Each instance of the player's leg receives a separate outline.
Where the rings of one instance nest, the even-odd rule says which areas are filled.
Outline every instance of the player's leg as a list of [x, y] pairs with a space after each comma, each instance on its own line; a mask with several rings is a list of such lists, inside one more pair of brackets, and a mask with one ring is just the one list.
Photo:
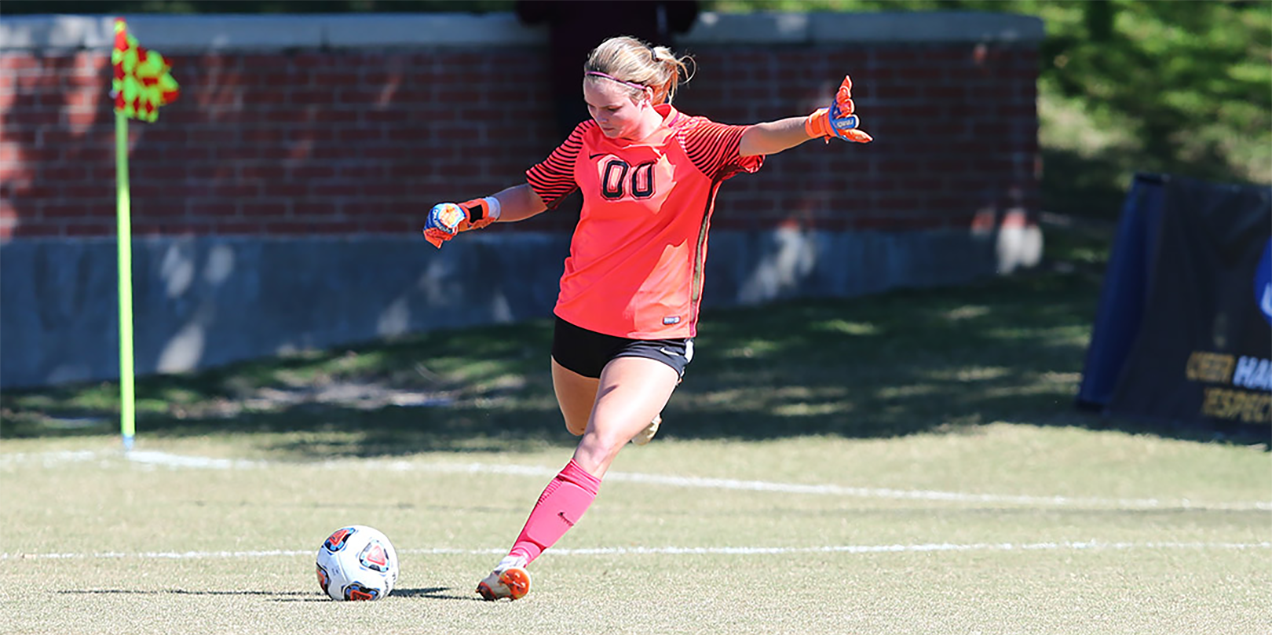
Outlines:
[[[634, 342], [625, 347], [619, 356], [633, 356], [659, 360], [675, 369], [679, 377], [683, 377], [687, 364], [692, 360], [694, 352], [694, 344], [692, 339], [664, 339], [642, 342]], [[662, 422], [661, 412], [653, 417], [649, 423], [631, 439], [631, 443], [640, 446], [648, 444], [657, 433]]]
[[558, 319], [554, 334], [552, 368], [555, 392], [568, 429], [575, 434], [584, 434], [574, 457], [546, 487], [509, 553], [479, 585], [477, 590], [485, 599], [520, 598], [529, 591], [530, 579], [526, 566], [557, 541], [580, 519], [596, 497], [601, 478], [623, 445], [641, 435], [647, 443], [660, 421], [660, 414], [692, 356], [692, 340], [626, 340], [581, 329]]
[[601, 372], [612, 357], [627, 340], [590, 331], [579, 327], [557, 318], [554, 325], [551, 366], [554, 391], [568, 431], [575, 436], [581, 436], [585, 430], [595, 398]]
[[[622, 343], [621, 339], [590, 332], [558, 319], [554, 331], [551, 365], [554, 391], [567, 428], [576, 437], [585, 431], [595, 398], [600, 375], [612, 351]], [[533, 541], [544, 524], [560, 523], [561, 519], [546, 516], [539, 509], [578, 508], [587, 509], [598, 490], [599, 480], [585, 473], [571, 462], [548, 484], [527, 521], [512, 550], [478, 586], [477, 591], [485, 600], [518, 599], [529, 592], [530, 577], [526, 567], [543, 549]]]
[[527, 565], [560, 539], [583, 515], [595, 499], [602, 477], [621, 448], [655, 416], [667, 402], [679, 379], [677, 371], [661, 362], [647, 358], [620, 357], [607, 364], [601, 374], [595, 403], [583, 437], [573, 457], [543, 492], [510, 552], [510, 557], [523, 559]]
[[585, 432], [590, 414], [595, 400], [600, 379], [582, 375], [566, 368], [553, 359], [551, 363], [552, 376], [554, 391], [568, 431], [575, 436], [580, 436]]
[[587, 428], [574, 455], [574, 462], [595, 477], [601, 478], [624, 445], [649, 426], [651, 421], [658, 417], [680, 380], [680, 375], [676, 369], [659, 360], [633, 356], [616, 358], [607, 364], [600, 377], [596, 399]]
[[555, 542], [579, 520], [595, 498], [603, 475], [623, 445], [644, 428], [666, 403], [679, 380], [678, 372], [660, 361], [635, 357], [620, 357], [607, 364], [601, 374], [595, 403], [583, 437], [571, 460], [543, 492], [510, 553], [530, 563]]
[[[576, 437], [584, 434], [596, 396], [600, 379], [581, 375], [566, 368], [553, 359], [551, 369], [555, 394], [568, 431]], [[642, 446], [648, 444], [656, 434], [662, 421], [661, 413], [655, 415], [647, 425], [631, 439], [631, 443]]]
[[[572, 459], [549, 484], [537, 502], [510, 552], [478, 586], [478, 592], [487, 600], [506, 598], [517, 600], [529, 591], [530, 577], [526, 567], [574, 526], [594, 501], [603, 475], [621, 448], [659, 413], [679, 382], [679, 372], [660, 361], [637, 357], [619, 357], [606, 365], [599, 380], [595, 403], [582, 440]], [[567, 395], [567, 402], [576, 395]]]

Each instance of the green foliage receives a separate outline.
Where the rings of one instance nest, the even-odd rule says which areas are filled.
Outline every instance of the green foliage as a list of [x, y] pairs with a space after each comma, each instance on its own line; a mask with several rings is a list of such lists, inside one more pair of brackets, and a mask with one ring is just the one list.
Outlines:
[[1040, 141], [1044, 157], [1043, 202], [1048, 210], [1102, 216], [1116, 215], [1132, 174], [1138, 171], [1178, 174], [1213, 180], [1272, 183], [1272, 2], [1159, 2], [1136, 0], [810, 0], [718, 0], [711, 5], [718, 11], [896, 11], [966, 10], [1035, 15], [1046, 21], [1047, 37], [1040, 49], [1039, 89]]
[[[1121, 180], [1133, 170], [1166, 172], [1222, 181], [1272, 182], [1272, 67], [1268, 66], [1272, 23], [1272, 4], [1121, 2], [1051, 5], [1037, 3], [1051, 30], [1041, 53], [1044, 64], [1040, 78], [1043, 98], [1088, 114], [1094, 127], [1120, 131], [1121, 141], [1112, 147], [1082, 143], [1082, 130], [1068, 130], [1056, 121], [1044, 121], [1043, 142], [1049, 149], [1068, 151], [1088, 160], [1115, 159]], [[1053, 193], [1063, 185], [1052, 182]]]
[[[1128, 0], [709, 0], [701, 3], [704, 10], [732, 13], [763, 11], [806, 12], [832, 11], [887, 12], [950, 10], [1013, 13], [1038, 16], [1045, 21], [1048, 34], [1040, 49], [1039, 88], [1040, 142], [1044, 159], [1043, 206], [1050, 211], [1114, 217], [1134, 172], [1164, 172], [1212, 180], [1272, 183], [1272, 2], [1166, 2]], [[251, 3], [216, 0], [6, 0], [0, 7], [2, 13], [245, 13], [511, 11], [514, 0], [267, 0]]]

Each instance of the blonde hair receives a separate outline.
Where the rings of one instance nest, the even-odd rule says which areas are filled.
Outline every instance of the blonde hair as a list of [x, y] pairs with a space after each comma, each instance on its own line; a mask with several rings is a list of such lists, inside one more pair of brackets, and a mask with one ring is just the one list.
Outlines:
[[681, 81], [687, 82], [693, 77], [687, 64], [694, 62], [689, 55], [677, 57], [669, 48], [661, 46], [653, 47], [638, 39], [628, 36], [620, 36], [606, 40], [593, 50], [584, 66], [585, 81], [608, 81], [612, 78], [628, 89], [634, 99], [642, 91], [635, 84], [653, 89], [653, 104], [671, 103]]

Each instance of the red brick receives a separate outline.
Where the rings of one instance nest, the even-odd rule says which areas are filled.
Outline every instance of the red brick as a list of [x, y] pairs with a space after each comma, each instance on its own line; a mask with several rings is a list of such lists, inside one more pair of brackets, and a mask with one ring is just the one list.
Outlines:
[[194, 218], [202, 218], [211, 217], [216, 218], [220, 223], [220, 218], [234, 217], [239, 215], [238, 207], [241, 203], [228, 199], [213, 198], [215, 199], [191, 199], [186, 202], [185, 213]]
[[55, 237], [65, 235], [63, 224], [54, 222], [53, 223], [27, 220], [25, 220], [12, 228], [12, 237], [17, 238], [38, 238]]
[[133, 224], [132, 233], [135, 236], [165, 235], [169, 236], [192, 235], [199, 235], [207, 233], [206, 226], [184, 222], [138, 222]]
[[[304, 52], [297, 54], [223, 54], [177, 57], [184, 98], [164, 111], [159, 125], [132, 125], [133, 187], [142, 230], [157, 233], [287, 234], [416, 232], [421, 208], [458, 193], [485, 194], [513, 183], [561, 142], [553, 123], [544, 62], [520, 49], [481, 51]], [[968, 208], [1018, 182], [1025, 205], [1037, 207], [1035, 49], [944, 45], [917, 47], [855, 45], [812, 50], [787, 47], [741, 52], [707, 49], [696, 56], [704, 71], [680, 96], [680, 109], [728, 123], [753, 123], [824, 105], [843, 71], [854, 75], [858, 103], [873, 133], [888, 142], [862, 148], [809, 144], [772, 159], [761, 173], [731, 181], [721, 196], [717, 227], [757, 228], [793, 222], [803, 227], [909, 229], [962, 223]], [[4, 132], [0, 147], [0, 178], [23, 198], [12, 200], [15, 215], [34, 216], [46, 206], [57, 222], [0, 228], [0, 236], [97, 234], [109, 230], [114, 180], [113, 117], [100, 86], [108, 84], [107, 56], [97, 52], [44, 58], [0, 55], [0, 88]], [[578, 216], [573, 209], [495, 231], [568, 231]], [[506, 86], [517, 82], [520, 108], [514, 113], [501, 106]], [[48, 180], [67, 187], [29, 189]], [[834, 212], [844, 207], [862, 212], [856, 216]]]
[[257, 222], [229, 222], [215, 224], [209, 228], [209, 233], [220, 235], [257, 235], [264, 232], [264, 224]]
[[23, 53], [10, 54], [0, 55], [0, 70], [6, 75], [36, 70], [41, 68], [41, 64], [40, 59], [31, 54]]
[[100, 110], [66, 110], [62, 112], [62, 121], [67, 125], [78, 128], [90, 126], [96, 123], [105, 123], [113, 119], [109, 111], [104, 108]]
[[357, 226], [361, 232], [370, 233], [405, 234], [415, 233], [419, 231], [418, 222], [413, 222], [406, 219], [378, 219], [376, 220], [358, 221]]
[[225, 215], [237, 215], [247, 218], [276, 217], [282, 217], [289, 213], [291, 205], [288, 199], [276, 199], [273, 200], [240, 201], [230, 207], [237, 207], [236, 214], [222, 214]]
[[245, 180], [273, 180], [285, 178], [287, 174], [287, 170], [283, 166], [273, 162], [267, 163], [248, 163], [244, 162], [239, 165], [238, 170], [238, 177]]

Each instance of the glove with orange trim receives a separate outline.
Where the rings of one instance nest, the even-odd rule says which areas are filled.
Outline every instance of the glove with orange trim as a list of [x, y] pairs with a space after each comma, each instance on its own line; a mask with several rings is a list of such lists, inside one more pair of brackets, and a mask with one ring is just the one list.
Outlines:
[[425, 239], [439, 249], [444, 241], [448, 241], [460, 232], [484, 228], [499, 218], [500, 212], [498, 199], [492, 197], [480, 198], [457, 204], [453, 203], [441, 203], [434, 206], [430, 211], [423, 230]]
[[851, 78], [846, 75], [836, 94], [835, 102], [828, 108], [822, 108], [809, 115], [805, 122], [805, 129], [811, 138], [822, 137], [828, 142], [832, 137], [859, 143], [868, 143], [874, 139], [868, 134], [857, 128], [861, 121], [854, 113], [855, 107], [851, 97]]

